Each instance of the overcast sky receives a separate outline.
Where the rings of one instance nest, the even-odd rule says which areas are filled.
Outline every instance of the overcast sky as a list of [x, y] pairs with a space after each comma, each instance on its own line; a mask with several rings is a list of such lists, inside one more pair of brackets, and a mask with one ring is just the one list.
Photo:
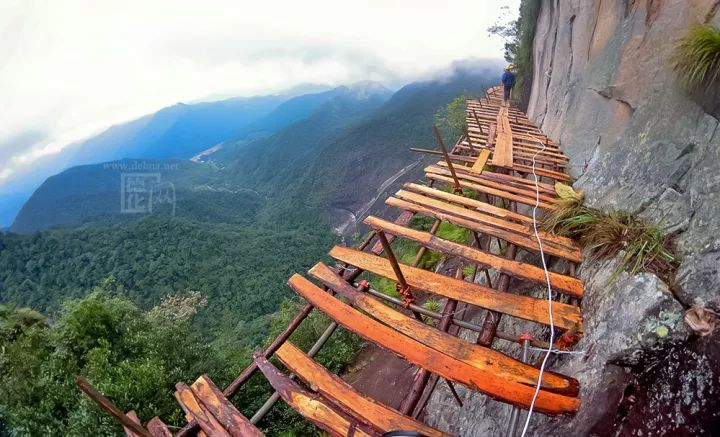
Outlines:
[[302, 83], [338, 85], [363, 80], [375, 80], [396, 83], [420, 78], [464, 58], [502, 58], [502, 40], [488, 36], [486, 29], [502, 16], [516, 15], [519, 0], [426, 1], [422, 0], [329, 1], [257, 1], [110, 0], [0, 0], [0, 186], [31, 170], [33, 162], [57, 152], [70, 143], [99, 132], [114, 124], [132, 119], [175, 103], [272, 93]]

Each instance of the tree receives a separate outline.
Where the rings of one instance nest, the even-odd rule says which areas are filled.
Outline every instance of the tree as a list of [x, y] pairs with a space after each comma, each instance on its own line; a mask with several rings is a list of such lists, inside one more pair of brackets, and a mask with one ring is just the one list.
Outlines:
[[435, 123], [446, 139], [451, 140], [453, 145], [458, 137], [464, 134], [467, 128], [466, 120], [467, 96], [462, 94], [440, 109], [434, 115]]

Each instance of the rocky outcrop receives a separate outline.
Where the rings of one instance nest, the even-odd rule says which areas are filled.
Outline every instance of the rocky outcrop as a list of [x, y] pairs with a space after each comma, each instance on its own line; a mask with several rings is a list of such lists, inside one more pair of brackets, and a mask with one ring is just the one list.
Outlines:
[[[610, 282], [618, 261], [586, 262], [579, 272], [586, 286], [582, 304], [585, 335], [576, 346], [577, 353], [552, 357], [551, 368], [580, 380], [582, 404], [580, 412], [572, 418], [549, 418], [534, 414], [527, 435], [716, 435], [720, 430], [720, 335], [699, 338], [691, 333], [682, 321], [686, 309], [696, 304], [720, 311], [720, 127], [716, 110], [718, 90], [709, 90], [705, 96], [689, 95], [677, 82], [669, 59], [676, 43], [693, 24], [710, 22], [720, 25], [719, 0], [547, 0], [542, 2], [534, 42], [534, 80], [528, 108], [529, 117], [562, 146], [570, 158], [576, 188], [586, 192], [586, 203], [594, 207], [630, 210], [649, 220], [660, 222], [667, 232], [676, 235], [681, 264], [674, 283], [667, 284], [648, 272], [632, 277], [624, 273]], [[459, 410], [448, 390], [441, 384], [426, 409], [427, 422], [463, 436], [505, 435], [511, 408], [468, 390], [461, 393], [465, 403]], [[529, 328], [523, 322], [503, 319], [500, 329], [519, 333]], [[518, 347], [498, 340], [495, 345], [517, 357]], [[535, 335], [547, 338], [547, 332], [535, 329]]]
[[[544, 1], [537, 25], [534, 48], [534, 82], [527, 112], [549, 136], [557, 140], [572, 159], [572, 175], [578, 178], [574, 186], [585, 191], [590, 206], [629, 210], [664, 225], [666, 232], [676, 234], [681, 263], [675, 284], [664, 284], [652, 275], [645, 274], [615, 282], [601, 293], [594, 292], [602, 280], [603, 268], [584, 271], [589, 293], [583, 304], [587, 336], [579, 345], [588, 351], [577, 374], [583, 384], [585, 409], [573, 420], [563, 422], [568, 430], [588, 434], [618, 433], [707, 432], [719, 423], [705, 401], [719, 383], [714, 339], [693, 339], [684, 343], [680, 317], [685, 308], [696, 304], [720, 310], [720, 124], [707, 99], [717, 95], [717, 90], [708, 90], [705, 96], [691, 95], [677, 82], [670, 60], [674, 46], [692, 24], [709, 23], [720, 24], [719, 1], [649, 0]], [[615, 402], [608, 395], [617, 379], [615, 365], [635, 375], [628, 380], [636, 382], [654, 371], [658, 380], [643, 380], [644, 386], [634, 406], [627, 403], [628, 393], [615, 389]], [[644, 422], [627, 420], [647, 408], [662, 419]], [[682, 383], [683, 378], [708, 380], [706, 384]], [[658, 349], [666, 359], [659, 365], [653, 358]], [[605, 408], [612, 420], [591, 412]], [[703, 362], [715, 363], [715, 369], [707, 372], [703, 366]], [[630, 336], [629, 326], [639, 331], [636, 337]], [[576, 357], [561, 366], [572, 366]], [[696, 397], [696, 408], [685, 408], [691, 404]], [[599, 396], [607, 402], [594, 402]]]
[[678, 233], [678, 246], [684, 259], [678, 284], [678, 296], [685, 305], [700, 304], [720, 308], [720, 269], [708, 268], [717, 264], [720, 235], [720, 131], [718, 119], [709, 113], [678, 84], [670, 60], [672, 49], [692, 24], [708, 22], [720, 24], [717, 0], [693, 1], [585, 1], [545, 1], [538, 20], [534, 50], [535, 78], [527, 112], [549, 136], [559, 141], [572, 160], [572, 174], [578, 178], [575, 186], [586, 191], [588, 204], [630, 210], [664, 224], [669, 232]]

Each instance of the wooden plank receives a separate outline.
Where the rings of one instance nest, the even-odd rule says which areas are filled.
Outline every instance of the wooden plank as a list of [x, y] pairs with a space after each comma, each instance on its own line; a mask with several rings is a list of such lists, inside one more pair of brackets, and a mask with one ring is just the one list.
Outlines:
[[497, 132], [495, 140], [495, 146], [492, 161], [493, 164], [507, 168], [512, 168], [513, 164], [513, 154], [512, 131], [507, 116], [507, 108], [502, 107], [497, 114]]
[[169, 430], [165, 423], [157, 416], [155, 416], [147, 423], [147, 427], [149, 432], [155, 437], [172, 437], [172, 433]]
[[[542, 176], [554, 179], [558, 181], [567, 182], [573, 179], [567, 174], [560, 172], [552, 170], [536, 167], [534, 171], [538, 176]], [[527, 173], [532, 174], [533, 172], [532, 166], [528, 166], [519, 164], [514, 164], [514, 170]]]
[[[496, 237], [524, 248], [539, 251], [541, 247], [532, 231], [528, 229], [527, 233], [509, 230], [499, 227], [485, 224], [481, 222], [468, 219], [452, 213], [453, 210], [466, 211], [465, 215], [470, 217], [474, 214], [482, 215], [461, 207], [457, 207], [447, 204], [444, 209], [411, 202], [390, 196], [385, 203], [398, 208], [409, 210], [471, 230]], [[543, 239], [541, 234], [542, 247], [545, 253], [578, 263], [582, 261], [582, 252], [576, 247], [562, 245]], [[444, 203], [431, 200], [423, 203]], [[424, 197], [408, 193], [414, 197]], [[522, 226], [517, 224], [509, 223], [509, 225]]]
[[207, 375], [202, 375], [192, 384], [191, 389], [195, 395], [210, 412], [232, 436], [239, 437], [262, 437], [263, 433], [259, 430], [227, 400], [220, 390]]
[[[390, 222], [370, 215], [363, 222], [369, 226], [389, 232], [393, 232], [397, 235], [417, 242], [433, 250], [460, 257], [474, 264], [484, 265], [518, 278], [541, 284], [546, 284], [545, 271], [541, 268], [517, 261], [511, 260], [485, 252], [475, 248], [439, 238], [428, 233], [396, 225]], [[583, 285], [579, 279], [553, 272], [548, 273], [552, 288], [575, 297], [582, 297], [583, 291]]]
[[478, 174], [482, 173], [487, 162], [490, 156], [490, 150], [486, 149], [480, 150], [480, 152], [476, 161], [473, 165], [470, 171]]
[[[566, 169], [570, 167], [568, 160], [545, 154], [544, 152], [536, 151], [528, 151], [522, 147], [517, 147], [513, 146], [514, 154], [514, 162], [524, 162], [531, 166], [534, 156], [535, 158], [536, 165], [544, 165], [557, 167], [559, 169]], [[477, 144], [473, 143], [473, 147], [468, 146], [466, 141], [462, 141], [455, 146], [455, 149], [461, 151], [468, 151], [472, 154], [476, 153], [478, 149], [482, 150], [489, 150], [492, 154], [492, 150], [487, 144]]]
[[385, 432], [399, 429], [418, 432], [429, 437], [449, 437], [449, 435], [430, 427], [370, 398], [363, 396], [347, 383], [314, 361], [291, 343], [287, 342], [276, 352], [276, 356], [281, 360], [286, 367], [308, 385], [333, 402], [339, 404], [343, 410], [356, 417], [361, 418]]
[[308, 392], [277, 370], [265, 357], [256, 353], [253, 360], [271, 385], [288, 405], [317, 426], [335, 437], [357, 436], [363, 437], [380, 436], [379, 432], [363, 427], [345, 413], [338, 411], [326, 400], [321, 396]]
[[[348, 299], [352, 305], [399, 332], [431, 348], [483, 371], [492, 373], [497, 377], [533, 387], [537, 384], [539, 373], [538, 369], [490, 348], [475, 344], [432, 327], [423, 322], [399, 312], [366, 294], [358, 292], [323, 263], [318, 263], [308, 273], [319, 280], [326, 286]], [[579, 387], [577, 380], [553, 373], [548, 373], [547, 378], [543, 377], [541, 389], [577, 397]]]
[[[533, 192], [535, 191], [535, 180], [507, 174], [497, 173], [490, 171], [486, 171], [481, 174], [475, 175], [475, 177], [482, 179], [490, 180], [504, 184], [508, 184], [529, 189]], [[545, 183], [538, 182], [538, 187], [540, 192], [552, 196], [556, 196], [556, 192], [553, 185]], [[459, 172], [469, 172], [466, 165], [458, 165], [455, 169]], [[440, 161], [435, 164], [444, 168], [444, 161]]]
[[[493, 372], [486, 372], [432, 349], [365, 315], [331, 296], [303, 277], [296, 274], [291, 277], [288, 283], [295, 291], [335, 321], [369, 341], [391, 351], [410, 362], [452, 381], [456, 381], [484, 393], [493, 398], [525, 408], [529, 407], [535, 391], [533, 387], [496, 377]], [[535, 403], [536, 410], [548, 414], [567, 414], [577, 411], [580, 403], [579, 399], [540, 390]]]
[[[490, 179], [475, 175], [467, 171], [458, 171], [457, 174], [460, 179], [464, 179], [485, 186], [515, 194], [521, 195], [529, 198], [534, 200], [537, 194], [534, 186], [532, 187], [524, 184], [501, 183]], [[539, 196], [540, 200], [549, 204], [558, 204], [562, 201], [556, 197], [547, 195], [546, 193], [540, 193]], [[430, 166], [425, 169], [425, 171], [431, 170], [429, 171], [437, 172], [441, 174], [445, 174], [445, 169], [439, 165], [437, 166]]]
[[[399, 264], [408, 284], [413, 288], [439, 296], [463, 302], [497, 312], [543, 324], [548, 325], [550, 320], [548, 309], [547, 300], [498, 291], [491, 288], [446, 276], [411, 266]], [[338, 260], [390, 279], [394, 279], [394, 273], [388, 260], [384, 258], [353, 249], [340, 246], [335, 246], [330, 252], [330, 256]], [[571, 305], [553, 301], [552, 311], [554, 325], [560, 329], [568, 330], [578, 326], [578, 330], [582, 332], [582, 317], [579, 307]]]
[[484, 202], [450, 193], [423, 185], [412, 183], [403, 184], [405, 189], [466, 206], [486, 213], [494, 216], [526, 223], [532, 223], [532, 218], [506, 209], [497, 207]]
[[[424, 195], [404, 190], [400, 190], [395, 193], [396, 198], [415, 203], [426, 207], [431, 208], [482, 224], [491, 225], [502, 230], [513, 231], [517, 233], [526, 233], [529, 229], [528, 225], [512, 222], [508, 220], [461, 206], [455, 206], [443, 200], [437, 200]], [[391, 197], [387, 199], [386, 203], [397, 206], [397, 199]], [[413, 206], [409, 209], [414, 211]]]
[[176, 389], [175, 396], [184, 411], [196, 421], [202, 430], [209, 437], [230, 437], [230, 435], [222, 426], [206, 407], [200, 402], [189, 387], [182, 383], [176, 383]]
[[[453, 205], [447, 202], [433, 199], [429, 197], [403, 190], [400, 190], [394, 195], [404, 200], [419, 204], [426, 207], [432, 208], [470, 220], [480, 223], [494, 226], [506, 231], [511, 231], [526, 237], [530, 237], [535, 238], [534, 231], [532, 227], [525, 224], [516, 223], [462, 207]], [[539, 230], [538, 234], [543, 243], [547, 243], [572, 252], [574, 257], [581, 259], [581, 252], [579, 247], [572, 239]]]
[[[126, 413], [126, 415], [131, 421], [135, 423], [139, 426], [142, 426], [140, 421], [135, 411], [131, 410]], [[132, 430], [125, 426], [123, 426], [124, 434], [125, 432], [126, 437], [139, 437], [139, 435], [132, 431]]]
[[[542, 148], [527, 145], [517, 141], [513, 141], [513, 150], [532, 156], [537, 153], [539, 157], [547, 159], [557, 160], [559, 162], [568, 162], [570, 158], [568, 158], [560, 152], [554, 152], [549, 149], [542, 150]], [[479, 138], [471, 133], [471, 138], [473, 142], [473, 146], [475, 149], [492, 148], [492, 143], [488, 143], [484, 138]], [[471, 150], [467, 142], [463, 140], [458, 146], [460, 150]]]
[[[540, 152], [541, 154], [558, 158], [564, 158], [568, 159], [561, 149], [548, 146], [542, 147], [537, 141], [524, 138], [513, 136], [513, 148], [519, 147], [528, 153]], [[488, 137], [485, 133], [481, 133], [479, 129], [471, 127], [467, 129], [474, 146], [477, 147], [486, 144], [490, 147], [493, 143], [492, 141], [488, 141]], [[468, 145], [466, 141], [461, 141], [460, 144], [466, 146]]]
[[[476, 191], [501, 197], [506, 199], [511, 200], [531, 206], [535, 206], [536, 200], [534, 196], [532, 198], [525, 196], [512, 193], [465, 180], [465, 178], [461, 178], [460, 183], [461, 187], [471, 189]], [[431, 179], [445, 182], [454, 183], [454, 181], [445, 175], [446, 171], [438, 167], [431, 166], [424, 169], [426, 172], [426, 177]], [[554, 205], [540, 200], [539, 205], [540, 208], [551, 210], [555, 208]]]

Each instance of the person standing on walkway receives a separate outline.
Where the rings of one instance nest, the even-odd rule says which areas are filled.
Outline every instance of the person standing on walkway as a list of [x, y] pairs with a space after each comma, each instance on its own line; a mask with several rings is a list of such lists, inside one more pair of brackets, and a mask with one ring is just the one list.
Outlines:
[[501, 80], [504, 87], [504, 101], [509, 101], [511, 97], [511, 91], [515, 84], [516, 78], [513, 72], [512, 73], [513, 67], [512, 65], [508, 65], [505, 69]]

